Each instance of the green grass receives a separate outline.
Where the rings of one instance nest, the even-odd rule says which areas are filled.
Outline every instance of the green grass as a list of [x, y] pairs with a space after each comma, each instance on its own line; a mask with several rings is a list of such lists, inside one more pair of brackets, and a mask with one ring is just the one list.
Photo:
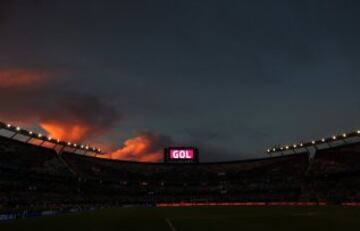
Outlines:
[[169, 219], [177, 231], [190, 230], [263, 230], [269, 231], [274, 230], [279, 231], [283, 230], [290, 231], [299, 230], [303, 231], [314, 230], [357, 230], [360, 226], [360, 208], [350, 207], [327, 206], [323, 207], [209, 207], [187, 208], [129, 208], [109, 209], [100, 211], [65, 215], [52, 217], [32, 218], [0, 223], [0, 231], [14, 230], [18, 231], [25, 230], [47, 231], [68, 230], [84, 231], [131, 230], [154, 230], [159, 231], [163, 230], [172, 231], [165, 219]]

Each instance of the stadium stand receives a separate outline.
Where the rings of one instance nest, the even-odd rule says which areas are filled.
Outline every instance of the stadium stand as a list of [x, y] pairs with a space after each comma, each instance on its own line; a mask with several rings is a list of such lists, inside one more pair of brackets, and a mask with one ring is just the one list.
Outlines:
[[337, 202], [345, 201], [358, 202], [360, 199], [360, 193], [358, 183], [360, 179], [360, 143], [353, 143], [339, 146], [340, 147], [333, 147], [320, 150], [317, 151], [315, 156], [312, 160], [310, 172], [308, 177], [312, 179], [311, 184], [309, 184], [309, 191], [316, 192], [317, 200]]
[[350, 203], [360, 201], [360, 188], [357, 183], [360, 178], [359, 159], [360, 143], [343, 143], [336, 147], [330, 147], [318, 150], [312, 159], [307, 151], [299, 153], [259, 159], [213, 163], [182, 164], [168, 163], [147, 163], [112, 160], [83, 155], [67, 151], [57, 152], [50, 148], [42, 147], [5, 137], [0, 137], [0, 212], [57, 209], [81, 208], [107, 206], [117, 206], [131, 204], [204, 203], [208, 202], [225, 203], [282, 203], [286, 202], [313, 203]]
[[353, 172], [358, 172], [360, 167], [359, 163], [360, 159], [360, 146], [359, 142], [354, 144], [342, 145], [342, 146], [330, 148], [323, 149], [318, 151], [313, 161], [313, 174], [319, 175], [326, 174], [332, 174], [344, 172], [350, 173]]
[[56, 152], [53, 150], [40, 147], [24, 143], [23, 142], [0, 136], [0, 167], [7, 169], [15, 170], [18, 172], [41, 173], [60, 176], [69, 174], [68, 169], [64, 165], [58, 158]]

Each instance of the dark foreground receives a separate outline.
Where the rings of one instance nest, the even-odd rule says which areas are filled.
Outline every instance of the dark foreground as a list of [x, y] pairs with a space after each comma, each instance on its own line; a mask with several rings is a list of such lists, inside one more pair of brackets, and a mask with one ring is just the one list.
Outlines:
[[356, 207], [347, 207], [326, 206], [322, 207], [209, 207], [187, 208], [130, 208], [110, 209], [94, 212], [71, 214], [53, 217], [48, 217], [18, 220], [4, 223], [0, 223], [0, 231], [13, 230], [30, 230], [43, 231], [70, 230], [82, 231], [103, 230], [165, 230], [169, 231], [194, 230], [265, 230], [269, 231], [274, 230], [278, 231], [283, 230], [328, 230], [356, 230], [360, 225], [360, 208]]

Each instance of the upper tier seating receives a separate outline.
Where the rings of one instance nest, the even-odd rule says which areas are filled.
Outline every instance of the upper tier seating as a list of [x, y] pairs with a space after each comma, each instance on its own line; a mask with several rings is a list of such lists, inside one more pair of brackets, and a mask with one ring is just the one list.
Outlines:
[[62, 161], [58, 158], [57, 154], [54, 150], [41, 147], [29, 144], [23, 142], [0, 136], [0, 168], [9, 169], [14, 169], [18, 171], [32, 172], [45, 174], [58, 175], [69, 175], [70, 173]]

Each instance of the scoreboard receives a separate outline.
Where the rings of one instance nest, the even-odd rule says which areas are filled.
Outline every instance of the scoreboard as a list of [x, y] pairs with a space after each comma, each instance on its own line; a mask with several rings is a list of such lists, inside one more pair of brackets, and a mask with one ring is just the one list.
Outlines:
[[197, 148], [191, 147], [169, 147], [164, 149], [164, 162], [167, 163], [198, 163], [199, 161], [199, 152]]

